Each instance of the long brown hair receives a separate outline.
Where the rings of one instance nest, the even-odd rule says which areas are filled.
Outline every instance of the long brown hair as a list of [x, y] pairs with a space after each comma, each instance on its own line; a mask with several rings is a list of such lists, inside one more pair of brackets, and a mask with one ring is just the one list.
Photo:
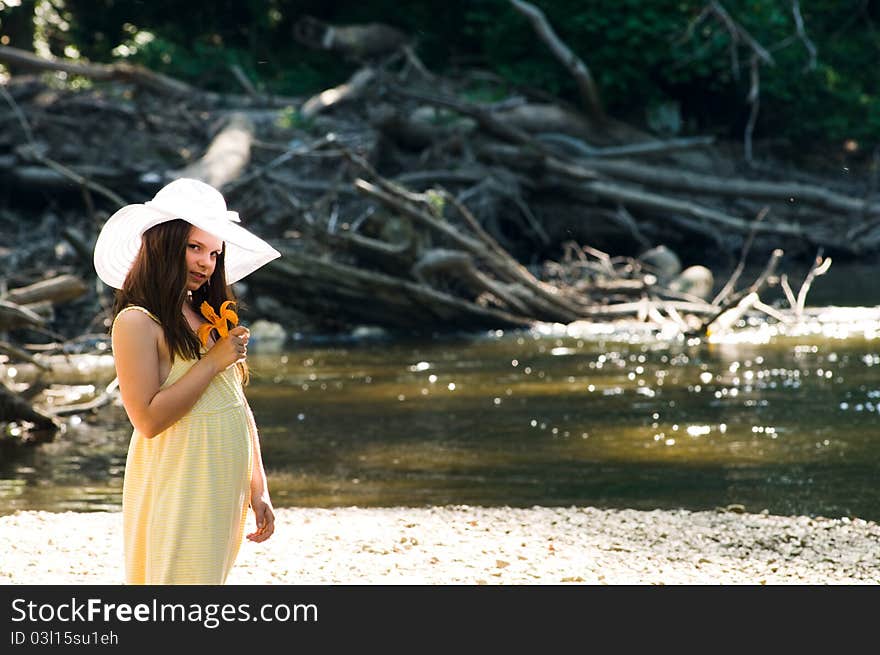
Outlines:
[[[176, 219], [158, 224], [143, 233], [141, 247], [121, 289], [116, 291], [113, 312], [114, 317], [127, 306], [136, 305], [146, 308], [159, 319], [172, 360], [179, 355], [184, 359], [199, 359], [201, 344], [183, 314], [183, 304], [189, 301], [186, 285], [188, 274], [186, 262], [186, 250], [192, 225], [184, 220]], [[226, 284], [225, 273], [225, 241], [209, 280], [192, 293], [191, 305], [199, 315], [202, 302], [207, 301], [216, 311], [225, 300], [237, 301], [232, 288]], [[249, 378], [247, 364], [241, 361], [238, 366], [246, 383]]]

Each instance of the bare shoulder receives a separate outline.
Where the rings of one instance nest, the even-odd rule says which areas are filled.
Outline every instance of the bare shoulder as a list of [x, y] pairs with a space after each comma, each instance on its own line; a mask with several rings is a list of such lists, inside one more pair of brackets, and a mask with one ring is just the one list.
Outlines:
[[161, 326], [150, 316], [146, 312], [138, 310], [134, 311], [127, 311], [123, 310], [117, 316], [114, 323], [114, 332], [121, 326], [129, 328], [134, 327], [140, 329], [148, 326], [152, 329], [159, 330]]
[[155, 346], [162, 335], [162, 329], [151, 317], [141, 311], [126, 311], [119, 314], [114, 323], [111, 337], [115, 351], [119, 347], [143, 347], [151, 344]]

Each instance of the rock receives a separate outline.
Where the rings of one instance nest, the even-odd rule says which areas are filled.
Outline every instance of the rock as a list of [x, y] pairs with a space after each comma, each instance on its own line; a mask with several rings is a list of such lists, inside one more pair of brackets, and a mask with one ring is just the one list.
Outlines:
[[676, 253], [664, 245], [661, 244], [642, 253], [638, 258], [644, 265], [650, 268], [652, 272], [656, 273], [662, 284], [665, 283], [670, 279], [677, 275], [681, 270], [681, 263], [679, 258]]
[[261, 352], [280, 352], [286, 340], [287, 335], [283, 327], [278, 323], [267, 321], [268, 320], [259, 319], [249, 326], [250, 332], [250, 339], [248, 345]]
[[714, 286], [714, 277], [712, 272], [706, 266], [689, 266], [672, 280], [668, 285], [670, 290], [691, 295], [696, 296], [705, 300], [709, 300], [712, 294]]
[[280, 311], [282, 311], [283, 307], [282, 303], [274, 297], [265, 295], [258, 295], [252, 302], [254, 308], [257, 313], [264, 315], [277, 316]]
[[356, 326], [351, 332], [351, 337], [358, 339], [375, 339], [387, 337], [387, 331], [380, 327], [376, 326]]
[[662, 136], [674, 136], [680, 134], [683, 124], [680, 103], [675, 101], [669, 101], [649, 106], [646, 112], [646, 121], [651, 130]]
[[[260, 544], [245, 541], [227, 583], [232, 584], [388, 584], [390, 575], [398, 583], [433, 584], [554, 584], [560, 582], [588, 584], [755, 584], [759, 583], [876, 584], [880, 581], [880, 562], [873, 556], [880, 534], [877, 522], [790, 516], [759, 515], [729, 509], [734, 505], [715, 511], [616, 510], [585, 507], [480, 508], [464, 506], [363, 508], [276, 508], [276, 532], [272, 539]], [[0, 584], [121, 584], [124, 578], [122, 556], [122, 517], [120, 512], [22, 512], [0, 517]], [[400, 525], [407, 523], [418, 537], [420, 548], [387, 549], [400, 538]], [[546, 557], [549, 537], [558, 544], [553, 557]]]

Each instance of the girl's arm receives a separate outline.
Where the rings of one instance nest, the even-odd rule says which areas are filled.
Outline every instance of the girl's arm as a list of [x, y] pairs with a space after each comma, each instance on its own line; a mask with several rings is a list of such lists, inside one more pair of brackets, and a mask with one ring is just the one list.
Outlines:
[[163, 337], [162, 328], [142, 312], [132, 311], [119, 316], [112, 331], [112, 345], [122, 401], [129, 419], [136, 430], [147, 438], [152, 438], [166, 429], [185, 415], [195, 404], [216, 374], [225, 369], [224, 362], [235, 353], [235, 346], [230, 342], [233, 333], [218, 342], [175, 383], [164, 389], [159, 390], [163, 381], [159, 379], [159, 342]]
[[247, 535], [248, 540], [259, 542], [266, 541], [274, 532], [274, 511], [269, 494], [267, 478], [263, 464], [258, 431], [252, 411], [249, 406], [246, 406], [250, 437], [252, 441], [253, 453], [253, 463], [250, 487], [251, 495], [251, 506], [254, 512], [257, 530]]

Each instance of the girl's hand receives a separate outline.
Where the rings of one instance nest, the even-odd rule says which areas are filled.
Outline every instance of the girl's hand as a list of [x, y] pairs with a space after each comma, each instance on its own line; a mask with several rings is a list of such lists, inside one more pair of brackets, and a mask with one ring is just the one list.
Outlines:
[[273, 507], [267, 496], [260, 495], [256, 497], [252, 497], [251, 504], [255, 517], [256, 525], [257, 530], [245, 536], [248, 540], [259, 543], [268, 539], [274, 532], [274, 524], [275, 520]]
[[237, 326], [229, 331], [228, 335], [218, 340], [211, 348], [205, 356], [210, 359], [216, 366], [217, 372], [221, 372], [230, 366], [238, 362], [246, 359], [247, 353], [247, 345], [249, 338], [249, 330], [242, 326]]

